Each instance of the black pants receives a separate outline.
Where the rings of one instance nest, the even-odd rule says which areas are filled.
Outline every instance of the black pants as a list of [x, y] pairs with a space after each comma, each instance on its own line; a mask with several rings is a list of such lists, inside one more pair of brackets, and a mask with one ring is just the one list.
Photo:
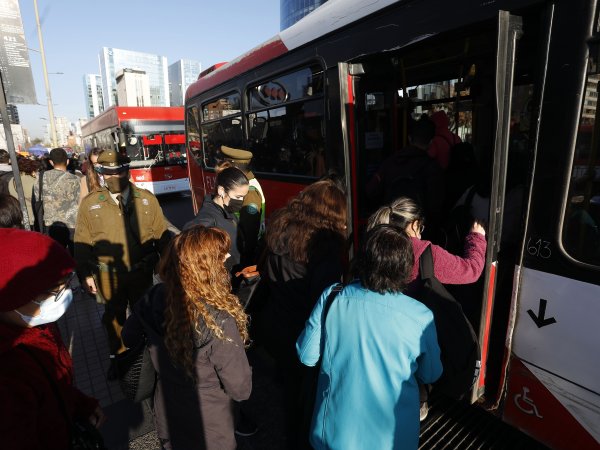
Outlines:
[[53, 224], [48, 227], [48, 235], [63, 246], [68, 249], [68, 250], [72, 257], [74, 253], [74, 242], [73, 242], [75, 230], [67, 227], [67, 225], [63, 223], [58, 222]]

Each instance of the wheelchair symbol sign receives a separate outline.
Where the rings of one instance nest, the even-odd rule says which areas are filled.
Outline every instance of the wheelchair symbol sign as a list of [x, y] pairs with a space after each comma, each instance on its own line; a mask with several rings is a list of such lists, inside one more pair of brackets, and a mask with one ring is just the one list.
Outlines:
[[530, 389], [524, 386], [522, 392], [514, 396], [514, 402], [517, 408], [527, 415], [532, 415], [540, 419], [544, 417], [539, 414], [537, 407], [532, 399], [528, 396]]

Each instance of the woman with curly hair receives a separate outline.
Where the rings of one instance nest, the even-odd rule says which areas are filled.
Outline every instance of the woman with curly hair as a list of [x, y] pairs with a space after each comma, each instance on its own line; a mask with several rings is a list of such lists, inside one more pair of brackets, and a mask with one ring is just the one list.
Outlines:
[[290, 201], [286, 207], [274, 213], [267, 228], [266, 239], [268, 252], [265, 265], [261, 272], [266, 272], [271, 293], [263, 318], [264, 344], [277, 361], [284, 383], [285, 404], [287, 424], [291, 442], [297, 442], [300, 449], [307, 444], [308, 428], [303, 423], [302, 411], [308, 408], [312, 413], [312, 406], [301, 402], [300, 397], [306, 397], [301, 387], [312, 375], [307, 368], [300, 363], [296, 355], [295, 343], [317, 300], [325, 288], [342, 280], [347, 220], [347, 206], [345, 192], [333, 180], [323, 180], [311, 184]]
[[230, 244], [229, 236], [222, 230], [197, 226], [184, 231], [174, 239], [161, 261], [160, 274], [164, 282], [153, 287], [135, 306], [123, 329], [122, 336], [125, 345], [133, 347], [146, 335], [158, 380], [154, 396], [156, 429], [164, 449], [235, 449], [233, 402], [247, 399], [251, 391], [251, 372], [245, 352], [244, 343], [248, 341], [247, 318], [236, 296], [231, 293], [230, 277], [224, 265]]

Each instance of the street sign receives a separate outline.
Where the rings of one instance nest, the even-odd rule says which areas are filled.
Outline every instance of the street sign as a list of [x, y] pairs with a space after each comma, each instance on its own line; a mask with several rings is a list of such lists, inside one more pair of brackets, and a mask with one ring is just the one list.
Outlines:
[[18, 0], [1, 0], [0, 5], [0, 69], [2, 73], [7, 102], [11, 104], [37, 104], [37, 101], [27, 46], [25, 38]]

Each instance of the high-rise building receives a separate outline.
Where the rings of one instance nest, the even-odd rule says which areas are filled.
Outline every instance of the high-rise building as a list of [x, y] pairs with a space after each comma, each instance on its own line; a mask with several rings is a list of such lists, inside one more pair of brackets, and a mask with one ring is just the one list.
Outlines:
[[289, 27], [326, 2], [328, 0], [280, 0], [280, 29], [283, 30]]
[[[12, 124], [16, 124], [14, 125], [20, 124], [19, 114], [16, 105], [11, 104], [7, 104], [7, 110], [9, 118], [9, 123]], [[2, 118], [0, 115], [0, 124], [2, 124]]]
[[151, 106], [150, 95], [149, 78], [145, 71], [126, 68], [118, 71], [116, 76], [117, 86], [117, 95], [118, 105], [123, 106]]
[[201, 63], [197, 61], [186, 59], [182, 59], [168, 66], [169, 83], [169, 87], [171, 106], [183, 106], [185, 98], [185, 93], [188, 87], [197, 80], [201, 70]]
[[103, 87], [104, 103], [106, 108], [117, 104], [117, 90], [116, 75], [118, 71], [126, 68], [144, 71], [148, 75], [150, 90], [150, 100], [151, 106], [170, 106], [168, 83], [168, 73], [167, 58], [163, 56], [122, 49], [103, 47], [99, 55], [99, 61]]
[[[55, 117], [55, 125], [57, 141], [57, 146], [60, 147], [69, 146], [69, 139], [72, 134], [72, 125], [68, 118], [64, 117]], [[52, 142], [51, 138], [51, 134], [50, 123], [46, 127], [46, 137], [45, 141]]]
[[86, 74], [83, 79], [84, 95], [86, 106], [86, 111], [88, 119], [90, 119], [98, 115], [105, 110], [104, 105], [102, 83], [102, 79], [100, 75], [94, 74]]

